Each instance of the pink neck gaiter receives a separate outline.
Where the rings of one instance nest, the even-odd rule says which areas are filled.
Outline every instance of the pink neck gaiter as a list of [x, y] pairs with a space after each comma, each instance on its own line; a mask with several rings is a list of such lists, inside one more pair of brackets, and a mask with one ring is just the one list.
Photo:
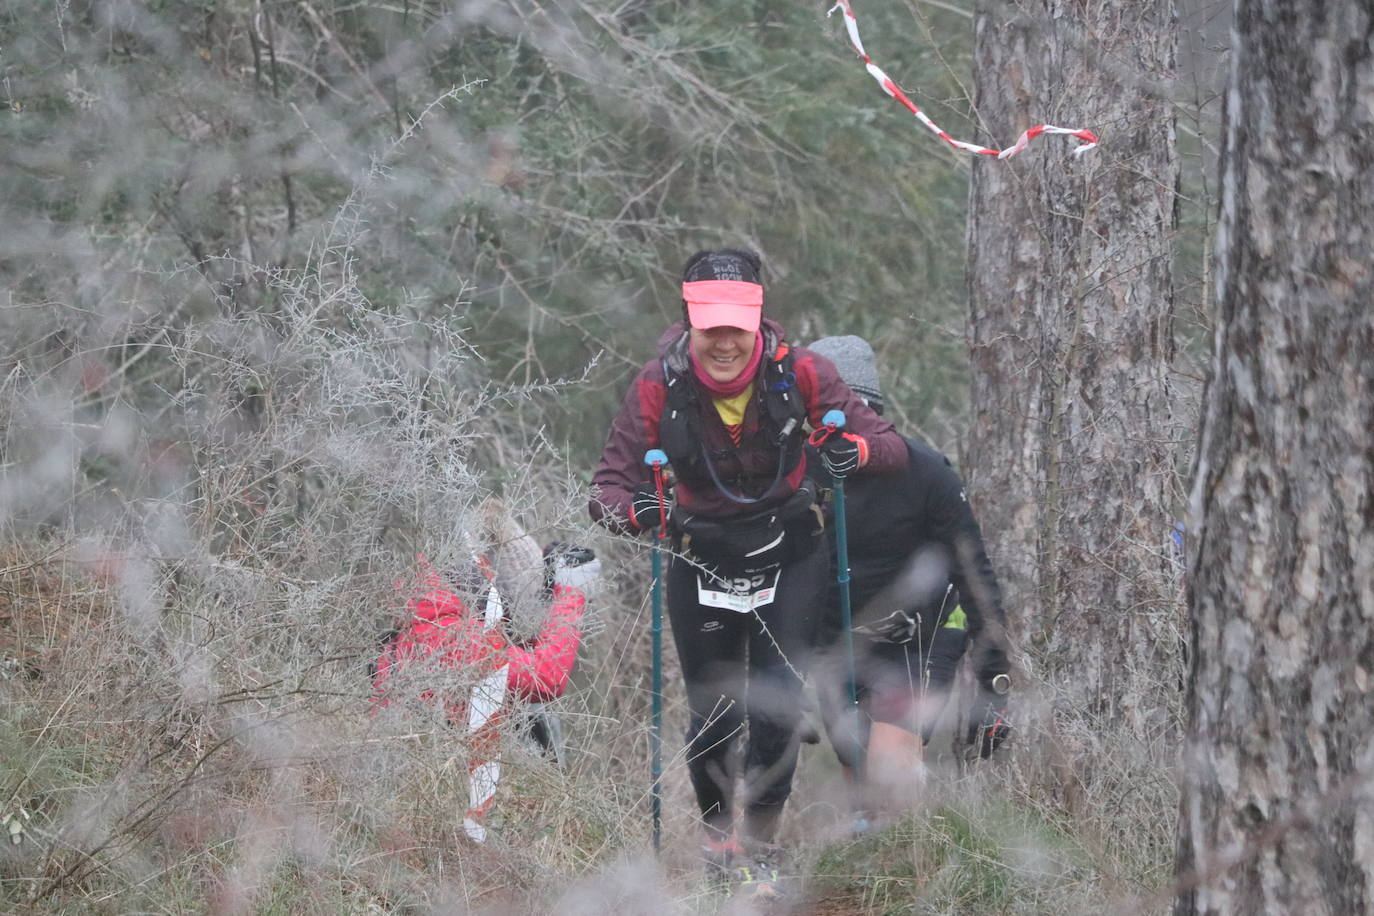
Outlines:
[[757, 333], [755, 339], [755, 344], [752, 356], [746, 366], [736, 378], [728, 382], [719, 382], [711, 378], [699, 361], [693, 347], [689, 347], [694, 377], [714, 398], [726, 398], [735, 397], [747, 389], [752, 382], [762, 359], [762, 333]]

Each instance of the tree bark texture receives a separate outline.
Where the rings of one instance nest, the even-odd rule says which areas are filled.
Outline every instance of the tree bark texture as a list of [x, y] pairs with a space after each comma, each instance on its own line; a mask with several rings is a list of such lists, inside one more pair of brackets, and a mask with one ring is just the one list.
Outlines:
[[1216, 272], [1218, 315], [1213, 365], [1205, 405], [1190, 515], [1197, 538], [1191, 569], [1193, 655], [1179, 838], [1180, 914], [1265, 913], [1352, 914], [1374, 910], [1374, 695], [1374, 218], [1374, 4], [1367, 0], [1238, 0], [1225, 120]]
[[1120, 719], [1141, 736], [1156, 732], [1169, 694], [1177, 711], [1182, 684], [1180, 569], [1169, 548], [1172, 521], [1181, 510], [1168, 368], [1173, 352], [1173, 295], [1170, 251], [1179, 169], [1171, 108], [1165, 92], [1176, 66], [1176, 14], [1171, 0], [1028, 0], [984, 3], [975, 20], [976, 107], [987, 145], [1008, 146], [1025, 128], [1042, 123], [1095, 130], [1101, 147], [1074, 158], [1070, 140], [1045, 134], [1013, 160], [979, 159], [974, 166], [968, 230], [973, 423], [968, 460], [970, 489], [1005, 590], [1013, 633], [1055, 692], [1094, 721]]

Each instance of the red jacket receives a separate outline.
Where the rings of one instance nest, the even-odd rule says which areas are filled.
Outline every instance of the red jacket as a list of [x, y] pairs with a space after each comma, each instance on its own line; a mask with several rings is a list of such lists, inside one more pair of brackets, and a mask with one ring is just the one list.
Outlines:
[[[557, 584], [553, 586], [553, 600], [540, 633], [529, 648], [509, 644], [500, 625], [487, 628], [480, 614], [471, 614], [461, 599], [432, 577], [427, 591], [406, 603], [412, 623], [384, 648], [376, 666], [374, 692], [380, 706], [389, 702], [388, 681], [413, 663], [433, 663], [470, 672], [474, 681], [508, 663], [507, 689], [526, 701], [546, 701], [563, 695], [581, 640], [580, 622], [585, 608], [585, 597], [579, 589]], [[448, 701], [450, 718], [461, 717], [465, 697]], [[433, 699], [433, 691], [422, 691], [423, 699]]]
[[[660, 420], [667, 400], [663, 355], [688, 330], [681, 321], [670, 327], [658, 341], [659, 356], [644, 365], [633, 382], [611, 427], [602, 456], [592, 480], [594, 491], [589, 507], [592, 518], [612, 527], [629, 528], [630, 508], [636, 488], [651, 481], [650, 469], [643, 463], [646, 450], [659, 447]], [[841, 379], [829, 359], [802, 347], [792, 347], [793, 369], [811, 427], [818, 428], [829, 409], [841, 409], [847, 417], [846, 431], [864, 437], [870, 453], [862, 473], [894, 473], [906, 468], [907, 447], [890, 422], [875, 414]], [[778, 446], [766, 441], [760, 400], [757, 391], [745, 413], [741, 443], [736, 447], [708, 394], [700, 396], [699, 426], [707, 448], [733, 457], [736, 469], [772, 475], [778, 459]], [[703, 516], [724, 517], [741, 513], [741, 508], [711, 486], [690, 487], [679, 481], [676, 488], [676, 501], [684, 509]], [[785, 469], [785, 485], [771, 502], [779, 503], [796, 490], [804, 477], [805, 462], [799, 457], [793, 466]], [[764, 318], [765, 341], [783, 339], [782, 327]]]

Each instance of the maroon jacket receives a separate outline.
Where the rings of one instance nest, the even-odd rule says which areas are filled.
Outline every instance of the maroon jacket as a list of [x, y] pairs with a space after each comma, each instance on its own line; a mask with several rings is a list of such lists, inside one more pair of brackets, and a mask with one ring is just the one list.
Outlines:
[[[600, 462], [592, 479], [594, 491], [589, 507], [592, 518], [613, 528], [630, 529], [630, 508], [636, 488], [652, 479], [643, 459], [647, 450], [659, 447], [660, 420], [667, 398], [663, 360], [670, 347], [688, 332], [683, 322], [671, 326], [658, 341], [659, 356], [642, 366], [613, 421]], [[816, 429], [827, 411], [840, 408], [846, 416], [846, 431], [864, 437], [870, 453], [861, 473], [896, 473], [905, 468], [908, 456], [905, 443], [889, 422], [876, 414], [841, 380], [835, 367], [826, 357], [801, 347], [792, 347], [797, 388], [802, 394], [809, 423]], [[779, 450], [764, 437], [761, 397], [758, 384], [746, 410], [740, 444], [736, 448], [708, 393], [699, 392], [699, 426], [708, 449], [718, 456], [723, 479], [748, 473], [769, 479], [776, 472]], [[676, 487], [676, 502], [684, 509], [703, 516], [724, 517], [752, 511], [733, 502], [711, 485], [691, 487], [681, 480]], [[777, 505], [798, 488], [804, 476], [805, 461], [799, 459], [793, 467], [784, 469], [784, 482], [771, 493], [768, 502]], [[764, 318], [765, 359], [771, 358], [770, 343], [781, 343], [784, 331], [777, 323]], [[686, 382], [696, 385], [688, 370]]]

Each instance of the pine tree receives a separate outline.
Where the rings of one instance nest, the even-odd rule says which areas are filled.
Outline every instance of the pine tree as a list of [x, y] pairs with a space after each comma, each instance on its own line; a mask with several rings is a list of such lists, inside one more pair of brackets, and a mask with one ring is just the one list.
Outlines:
[[1090, 727], [1121, 721], [1141, 739], [1167, 720], [1181, 683], [1179, 572], [1168, 548], [1177, 499], [1169, 364], [1174, 351], [1171, 243], [1179, 169], [1170, 103], [1157, 90], [1174, 76], [1177, 26], [1172, 0], [1110, 0], [1091, 3], [1040, 0], [1015, 6], [988, 3], [976, 18], [976, 111], [991, 146], [1006, 146], [1025, 128], [1044, 122], [1096, 130], [1102, 146], [1074, 159], [1070, 144], [1046, 137], [1016, 158], [975, 164], [968, 228], [973, 419], [968, 460], [971, 492], [1005, 589], [1013, 629], [1064, 707], [1087, 714]]
[[1179, 836], [1180, 913], [1360, 913], [1374, 907], [1374, 808], [1368, 791], [1374, 764], [1372, 687], [1374, 595], [1374, 315], [1373, 224], [1374, 4], [1303, 0], [1246, 0], [1238, 3], [1222, 168], [1222, 202], [1217, 245], [1218, 324], [1191, 508], [1195, 531], [1191, 597], [1194, 650]]

